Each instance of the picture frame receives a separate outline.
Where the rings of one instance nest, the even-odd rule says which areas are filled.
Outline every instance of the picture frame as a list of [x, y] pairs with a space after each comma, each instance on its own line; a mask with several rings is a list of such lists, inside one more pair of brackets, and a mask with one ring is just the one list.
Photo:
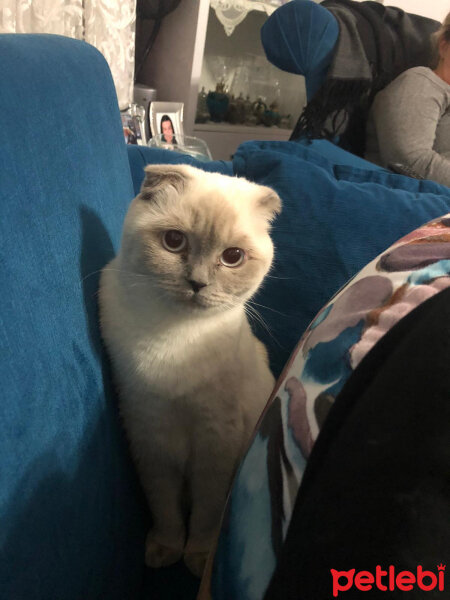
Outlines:
[[178, 145], [177, 136], [181, 139], [184, 135], [183, 124], [183, 117], [184, 103], [176, 102], [169, 102], [155, 101], [150, 104], [149, 115], [150, 130], [153, 138], [160, 136], [162, 144]]
[[145, 129], [145, 109], [137, 105], [134, 104], [124, 111], [121, 111], [121, 117], [125, 143], [135, 145], [147, 145], [147, 139]]

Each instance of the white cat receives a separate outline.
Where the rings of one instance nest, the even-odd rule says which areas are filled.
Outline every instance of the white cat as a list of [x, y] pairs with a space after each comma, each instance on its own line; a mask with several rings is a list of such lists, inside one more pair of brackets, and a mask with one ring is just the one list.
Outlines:
[[100, 289], [100, 304], [102, 333], [112, 360], [121, 400], [121, 412], [153, 518], [153, 524], [146, 541], [146, 563], [153, 567], [168, 565], [183, 557], [192, 572], [200, 576], [208, 553], [215, 538], [233, 474], [274, 385], [265, 347], [252, 333], [246, 317], [245, 303], [256, 291], [271, 266], [273, 247], [269, 234], [270, 222], [281, 207], [280, 199], [272, 190], [238, 178], [204, 172], [189, 166], [155, 165], [146, 168], [146, 177], [140, 193], [132, 202], [125, 221], [120, 253], [102, 271]]

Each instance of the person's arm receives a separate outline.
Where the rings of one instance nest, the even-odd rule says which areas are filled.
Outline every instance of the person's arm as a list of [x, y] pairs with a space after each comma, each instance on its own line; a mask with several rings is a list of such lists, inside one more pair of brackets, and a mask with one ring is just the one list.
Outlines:
[[431, 179], [446, 186], [450, 186], [450, 160], [433, 150], [437, 124], [443, 112], [442, 107], [446, 93], [425, 76], [414, 74], [409, 77], [405, 77], [395, 85], [380, 94], [375, 100], [373, 108], [373, 115], [381, 157], [384, 165], [395, 164], [400, 164], [426, 179]]

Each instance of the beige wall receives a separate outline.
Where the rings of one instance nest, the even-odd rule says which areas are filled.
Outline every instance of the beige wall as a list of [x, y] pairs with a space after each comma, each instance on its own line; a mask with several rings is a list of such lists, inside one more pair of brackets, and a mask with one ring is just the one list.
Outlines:
[[385, 0], [383, 5], [390, 6], [396, 6], [403, 9], [407, 12], [421, 15], [441, 21], [442, 21], [446, 15], [450, 10], [450, 0]]
[[[407, 12], [424, 16], [440, 21], [443, 21], [444, 18], [450, 10], [450, 0], [375, 0], [387, 6], [395, 6], [401, 8]], [[322, 1], [320, 0], [313, 0], [319, 3]]]

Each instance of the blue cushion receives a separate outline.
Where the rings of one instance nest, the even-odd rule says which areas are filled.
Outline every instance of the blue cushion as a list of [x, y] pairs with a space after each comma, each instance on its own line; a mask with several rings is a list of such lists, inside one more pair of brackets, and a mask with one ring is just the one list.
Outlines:
[[339, 33], [339, 26], [334, 16], [325, 8], [310, 0], [292, 0], [277, 9], [265, 22], [261, 30], [261, 39], [268, 60], [279, 68], [288, 72], [305, 76], [307, 99], [311, 99], [323, 83], [332, 58], [334, 49]]
[[254, 322], [255, 329], [268, 348], [272, 367], [276, 375], [280, 373], [291, 352], [310, 321], [332, 295], [366, 264], [396, 240], [427, 221], [447, 213], [450, 208], [450, 189], [428, 181], [420, 181], [381, 170], [359, 169], [345, 165], [335, 165], [309, 147], [293, 142], [247, 142], [239, 147], [233, 159], [235, 174], [275, 189], [282, 199], [283, 208], [273, 227], [273, 238], [276, 250], [274, 269], [254, 300], [269, 330]]
[[360, 169], [382, 171], [386, 173], [391, 172], [358, 156], [347, 151], [326, 139], [319, 139], [309, 140], [305, 138], [300, 138], [299, 140], [295, 140], [296, 143], [306, 146], [317, 155], [324, 157], [327, 161], [333, 165], [345, 165], [351, 167], [355, 167]]
[[128, 155], [133, 182], [135, 196], [139, 193], [144, 176], [144, 167], [148, 164], [187, 164], [204, 170], [210, 172], [215, 172], [232, 176], [233, 172], [232, 162], [228, 161], [200, 161], [188, 155], [173, 151], [157, 148], [150, 148], [145, 146], [127, 145]]
[[1, 397], [0, 410], [0, 546], [0, 598], [46, 600], [136, 599], [143, 596], [143, 545], [147, 524], [147, 514], [117, 415], [116, 401], [99, 335], [96, 299], [99, 270], [112, 258], [119, 242], [123, 220], [133, 191], [114, 86], [103, 55], [85, 43], [57, 36], [37, 35], [1, 35], [0, 40], [0, 166], [0, 261], [1, 265], [0, 364]]

